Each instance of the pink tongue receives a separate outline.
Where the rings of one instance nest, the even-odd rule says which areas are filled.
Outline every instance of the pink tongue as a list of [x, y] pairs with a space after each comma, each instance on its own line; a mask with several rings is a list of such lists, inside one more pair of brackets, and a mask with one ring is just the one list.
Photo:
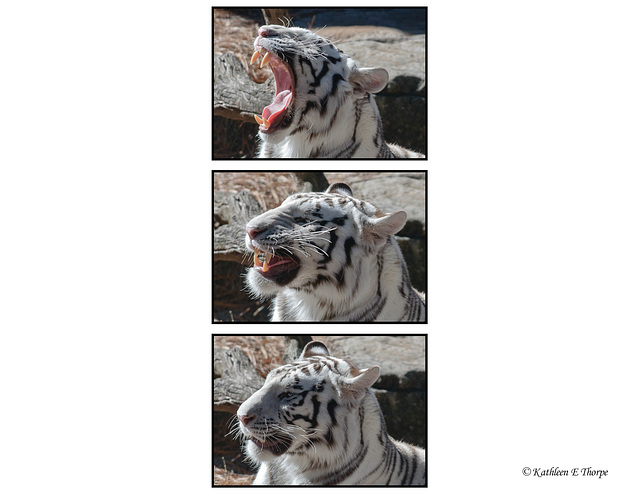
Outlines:
[[289, 90], [284, 90], [276, 95], [273, 103], [263, 109], [262, 118], [272, 124], [274, 123], [274, 120], [280, 116], [286, 108], [290, 102], [292, 98], [292, 92]]

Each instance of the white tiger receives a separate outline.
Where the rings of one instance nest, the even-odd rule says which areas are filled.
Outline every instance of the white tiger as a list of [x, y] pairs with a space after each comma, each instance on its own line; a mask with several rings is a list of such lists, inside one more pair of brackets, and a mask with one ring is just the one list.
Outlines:
[[274, 73], [276, 92], [273, 103], [264, 108], [261, 116], [254, 116], [259, 125], [259, 135], [262, 142], [259, 158], [424, 158], [424, 155], [384, 141], [380, 115], [372, 94], [380, 92], [387, 85], [389, 73], [383, 68], [359, 69], [351, 58], [325, 39], [306, 29], [273, 25], [260, 27], [254, 46], [255, 50], [251, 64], [264, 54], [260, 66], [268, 64]]
[[325, 193], [312, 192], [295, 194], [286, 199], [280, 206], [254, 218], [246, 226], [246, 248], [254, 254], [254, 265], [247, 274], [248, 287], [254, 296], [264, 299], [275, 296], [271, 321], [426, 321], [425, 295], [412, 288], [407, 267], [394, 236], [405, 224], [408, 215], [401, 210], [386, 215], [370, 203], [356, 199], [348, 185], [337, 183], [331, 185]]
[[324, 344], [315, 341], [306, 345], [298, 361], [278, 368], [270, 372], [263, 386], [240, 406], [237, 412], [240, 430], [248, 439], [245, 450], [251, 460], [260, 465], [254, 484], [259, 485], [426, 485], [425, 450], [395, 440], [388, 436], [377, 399], [369, 388], [379, 378], [380, 368], [376, 366], [360, 370], [344, 360], [330, 356]]

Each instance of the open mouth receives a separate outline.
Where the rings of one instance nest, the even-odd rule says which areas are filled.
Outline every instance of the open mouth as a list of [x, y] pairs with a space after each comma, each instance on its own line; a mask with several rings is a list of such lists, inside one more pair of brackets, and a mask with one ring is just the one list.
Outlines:
[[268, 438], [263, 441], [255, 437], [251, 437], [250, 440], [260, 448], [268, 451], [275, 455], [280, 455], [287, 451], [291, 445], [292, 441], [290, 438], [281, 439], [275, 438]]
[[283, 285], [294, 279], [299, 267], [299, 263], [292, 255], [282, 256], [261, 251], [254, 247], [254, 269], [264, 277]]
[[275, 77], [276, 92], [273, 102], [263, 109], [261, 117], [255, 116], [256, 121], [260, 124], [260, 131], [266, 133], [273, 132], [283, 120], [293, 100], [293, 78], [291, 69], [287, 63], [274, 54], [261, 47], [254, 53], [251, 59], [251, 65], [263, 54], [264, 56], [259, 66], [262, 67], [268, 63]]

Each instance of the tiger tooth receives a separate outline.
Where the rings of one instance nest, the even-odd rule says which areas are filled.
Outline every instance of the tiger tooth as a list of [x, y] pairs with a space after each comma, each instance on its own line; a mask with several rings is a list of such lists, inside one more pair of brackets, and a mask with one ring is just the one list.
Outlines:
[[270, 52], [267, 52], [260, 64], [260, 68], [261, 68], [270, 60], [271, 56], [272, 56]]
[[255, 62], [259, 57], [260, 53], [259, 51], [255, 51], [250, 61], [250, 65], [254, 64]]
[[260, 261], [258, 257], [258, 253], [256, 252], [254, 252], [254, 265], [259, 265], [260, 263]]
[[263, 264], [263, 272], [267, 272], [269, 270], [269, 266], [268, 264], [272, 257], [273, 256], [269, 253], [267, 253], [265, 260]]
[[264, 127], [268, 130], [271, 124], [267, 119], [264, 119], [263, 122]]
[[261, 125], [263, 125], [265, 122], [262, 118], [256, 115], [254, 115], [254, 117], [257, 123]]

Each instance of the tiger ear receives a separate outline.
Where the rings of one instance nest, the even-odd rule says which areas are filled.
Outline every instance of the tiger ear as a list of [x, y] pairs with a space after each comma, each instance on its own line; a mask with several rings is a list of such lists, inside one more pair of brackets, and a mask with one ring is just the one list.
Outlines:
[[324, 192], [329, 193], [336, 193], [345, 195], [353, 197], [353, 194], [351, 189], [347, 184], [343, 183], [334, 183], [329, 186], [329, 188]]
[[369, 68], [361, 69], [355, 66], [354, 66], [349, 76], [349, 82], [353, 88], [356, 94], [373, 93], [377, 93], [383, 90], [389, 79], [389, 74], [384, 68]]
[[379, 366], [375, 365], [367, 369], [360, 370], [360, 373], [352, 378], [348, 378], [344, 380], [344, 384], [343, 391], [347, 397], [356, 398], [362, 395], [366, 389], [372, 386], [376, 382], [380, 375], [380, 370]]
[[400, 210], [391, 214], [387, 214], [373, 220], [368, 220], [362, 230], [362, 239], [379, 247], [384, 244], [390, 236], [395, 234], [403, 228], [407, 219], [406, 211]]
[[300, 355], [299, 359], [307, 358], [313, 356], [330, 356], [329, 352], [325, 345], [321, 342], [317, 341], [312, 341], [307, 344], [304, 348], [301, 355]]
[[353, 385], [357, 388], [362, 390], [370, 387], [376, 382], [380, 375], [380, 366], [375, 365], [365, 370], [360, 370], [361, 374], [357, 376], [353, 379]]

